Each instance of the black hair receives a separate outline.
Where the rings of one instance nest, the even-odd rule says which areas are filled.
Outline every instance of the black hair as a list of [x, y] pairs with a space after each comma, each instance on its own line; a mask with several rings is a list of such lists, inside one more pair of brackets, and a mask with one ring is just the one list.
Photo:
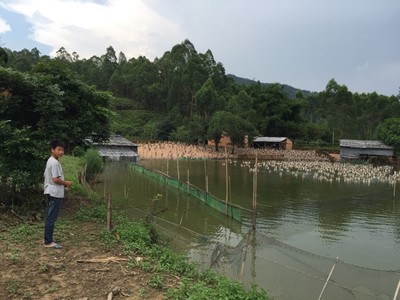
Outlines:
[[51, 143], [51, 148], [53, 149], [57, 149], [55, 148], [60, 147], [65, 148], [65, 144], [62, 141], [58, 140], [53, 140]]

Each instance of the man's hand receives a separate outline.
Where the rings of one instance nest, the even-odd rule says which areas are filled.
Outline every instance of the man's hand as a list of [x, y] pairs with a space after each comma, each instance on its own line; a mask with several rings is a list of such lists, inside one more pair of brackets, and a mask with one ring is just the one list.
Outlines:
[[70, 188], [68, 187], [72, 186], [72, 181], [64, 181], [64, 185], [66, 188]]
[[67, 188], [71, 186], [72, 185], [72, 181], [65, 181], [58, 177], [54, 178], [53, 177], [53, 182], [57, 184], [59, 184], [65, 186]]

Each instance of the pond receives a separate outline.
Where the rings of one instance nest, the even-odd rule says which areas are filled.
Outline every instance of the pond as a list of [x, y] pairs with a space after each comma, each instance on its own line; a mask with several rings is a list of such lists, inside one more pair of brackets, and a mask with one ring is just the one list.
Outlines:
[[[125, 165], [109, 164], [105, 169], [103, 181], [94, 188], [98, 194], [111, 193], [117, 206], [133, 217], [138, 217], [138, 211], [146, 211], [153, 207], [160, 230], [168, 232], [178, 250], [187, 252], [191, 259], [206, 268], [210, 266], [218, 272], [242, 281], [247, 285], [255, 283], [266, 289], [274, 299], [317, 299], [323, 291], [323, 299], [392, 299], [400, 276], [400, 198], [394, 195], [393, 185], [381, 180], [352, 180], [315, 177], [316, 171], [301, 173], [275, 166], [271, 168], [261, 165], [257, 170], [257, 220], [255, 232], [250, 231], [252, 219], [250, 214], [244, 214], [241, 222], [235, 221], [212, 209], [186, 193], [164, 185], [133, 171]], [[254, 162], [232, 161], [227, 163], [223, 160], [145, 160], [140, 163], [153, 170], [158, 170], [184, 182], [188, 182], [224, 200], [227, 196], [229, 201], [248, 209], [252, 208], [253, 194]], [[324, 290], [324, 285], [330, 273], [330, 281]], [[356, 170], [361, 170], [363, 166], [357, 166]]]

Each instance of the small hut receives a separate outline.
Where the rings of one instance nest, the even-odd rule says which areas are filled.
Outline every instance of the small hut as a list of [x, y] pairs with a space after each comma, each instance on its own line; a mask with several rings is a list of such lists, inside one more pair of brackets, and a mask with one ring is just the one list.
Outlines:
[[100, 156], [108, 160], [116, 161], [135, 162], [139, 162], [138, 149], [137, 144], [131, 142], [123, 137], [119, 135], [111, 135], [108, 141], [99, 143], [93, 143], [97, 148]]
[[340, 155], [341, 159], [367, 159], [371, 157], [390, 157], [394, 155], [394, 149], [391, 147], [384, 144], [380, 141], [368, 140], [358, 140], [340, 139]]
[[289, 138], [285, 137], [256, 137], [253, 141], [253, 147], [256, 148], [269, 148], [283, 150], [292, 150], [293, 146], [293, 143]]

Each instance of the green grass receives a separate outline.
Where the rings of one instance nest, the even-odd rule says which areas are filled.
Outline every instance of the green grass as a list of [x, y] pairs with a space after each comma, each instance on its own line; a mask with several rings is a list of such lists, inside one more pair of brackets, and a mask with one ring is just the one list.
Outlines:
[[42, 236], [42, 224], [33, 224], [33, 225], [25, 223], [10, 228], [8, 232], [8, 236], [9, 236], [8, 240], [14, 242], [31, 242], [36, 240]]
[[73, 183], [71, 189], [81, 195], [87, 195], [87, 191], [79, 182], [79, 180], [80, 174], [85, 162], [84, 162], [83, 158], [79, 157], [76, 157], [68, 155], [64, 155], [60, 160], [60, 162], [62, 166], [65, 179], [65, 180], [74, 182]]
[[[168, 299], [230, 299], [245, 300], [268, 299], [265, 291], [254, 286], [248, 291], [241, 283], [229, 279], [224, 276], [217, 275], [211, 271], [200, 271], [197, 265], [189, 262], [187, 256], [178, 254], [167, 247], [162, 245], [152, 226], [144, 221], [137, 222], [129, 220], [125, 217], [115, 212], [114, 218], [116, 225], [111, 232], [104, 231], [100, 234], [100, 238], [105, 245], [114, 247], [118, 245], [123, 248], [125, 255], [132, 257], [141, 256], [145, 258], [138, 263], [133, 260], [128, 261], [128, 268], [132, 269], [138, 268], [144, 271], [153, 273], [147, 284], [154, 288], [161, 289], [165, 289], [164, 274], [172, 274], [182, 279], [182, 283], [175, 288], [169, 288], [166, 294]], [[100, 221], [105, 219], [105, 207], [102, 203], [98, 208], [82, 208], [77, 215], [80, 218], [87, 219], [95, 221], [98, 217]]]
[[146, 139], [151, 138], [152, 132], [160, 118], [159, 114], [146, 110], [120, 110], [116, 111], [117, 116], [113, 120], [111, 128], [113, 132], [116, 132], [128, 138], [137, 139]]
[[[131, 221], [126, 216], [114, 211], [113, 218], [115, 226], [111, 232], [104, 230], [95, 235], [90, 237], [101, 243], [106, 248], [121, 247], [125, 255], [129, 257], [128, 268], [133, 269], [137, 268], [152, 273], [148, 283], [150, 287], [165, 290], [165, 279], [168, 274], [181, 278], [181, 282], [177, 287], [168, 289], [166, 293], [167, 299], [235, 299], [240, 300], [267, 299], [266, 291], [253, 286], [250, 290], [246, 290], [242, 284], [218, 275], [211, 271], [202, 271], [194, 264], [189, 262], [187, 256], [176, 253], [162, 243], [153, 227], [145, 221]], [[105, 221], [107, 213], [105, 204], [98, 200], [93, 199], [93, 203], [88, 207], [81, 207], [75, 215], [73, 220], [69, 219], [60, 219], [57, 225], [57, 233], [62, 237], [67, 235], [72, 231], [77, 231], [75, 220], [97, 223]], [[36, 242], [41, 238], [43, 233], [42, 222], [33, 225], [24, 223], [10, 228], [4, 232], [5, 236], [1, 237], [0, 240], [30, 243]], [[74, 191], [84, 195], [88, 192], [77, 182], [77, 175], [82, 165], [80, 157], [64, 156], [62, 162], [66, 179], [74, 181], [75, 185]], [[24, 295], [17, 281], [9, 283], [7, 290], [12, 295]], [[12, 263], [19, 264], [19, 257], [16, 251], [11, 258]], [[47, 265], [37, 266], [41, 272], [47, 272]], [[142, 261], [136, 262], [133, 258], [139, 256], [145, 257]]]

